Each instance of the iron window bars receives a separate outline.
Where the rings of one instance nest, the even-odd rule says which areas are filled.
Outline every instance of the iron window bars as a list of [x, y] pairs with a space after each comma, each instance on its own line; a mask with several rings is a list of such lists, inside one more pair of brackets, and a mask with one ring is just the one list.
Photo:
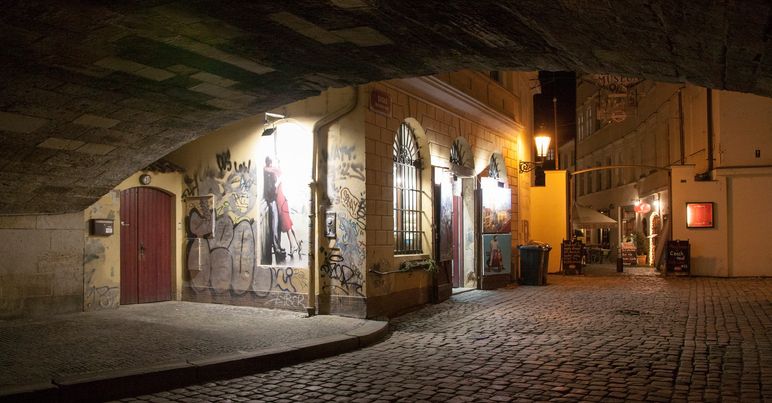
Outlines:
[[393, 191], [394, 219], [394, 237], [395, 243], [394, 254], [409, 254], [422, 253], [421, 208], [421, 189], [420, 178], [421, 162], [418, 148], [413, 131], [407, 124], [402, 123], [395, 137], [393, 148], [393, 174], [394, 186]]

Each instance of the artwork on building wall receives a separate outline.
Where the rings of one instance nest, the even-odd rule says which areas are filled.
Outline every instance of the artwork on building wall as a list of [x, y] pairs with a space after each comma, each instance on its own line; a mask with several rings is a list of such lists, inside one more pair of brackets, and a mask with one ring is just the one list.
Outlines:
[[495, 184], [487, 186], [482, 186], [482, 211], [483, 233], [507, 233], [511, 232], [511, 189], [504, 187], [499, 187]]
[[483, 275], [506, 274], [511, 272], [511, 234], [483, 234], [484, 259], [483, 266]]
[[448, 173], [437, 167], [436, 175], [441, 178], [440, 189], [440, 209], [439, 232], [439, 261], [447, 261], [452, 259], [452, 212], [453, 188]]
[[[258, 277], [263, 273], [271, 272], [274, 278], [286, 279], [288, 275], [278, 276], [279, 271], [293, 273], [292, 278], [298, 278], [299, 269], [307, 265], [309, 184], [311, 169], [311, 144], [309, 132], [294, 124], [281, 125], [272, 134], [258, 138], [256, 149], [231, 149], [227, 147], [200, 162], [204, 168], [185, 178], [186, 229], [188, 234], [187, 266], [191, 289], [197, 293], [209, 292], [217, 296], [240, 296], [248, 292], [255, 293]], [[295, 286], [272, 290], [276, 292], [303, 292], [301, 280]], [[260, 292], [268, 292], [261, 285]]]

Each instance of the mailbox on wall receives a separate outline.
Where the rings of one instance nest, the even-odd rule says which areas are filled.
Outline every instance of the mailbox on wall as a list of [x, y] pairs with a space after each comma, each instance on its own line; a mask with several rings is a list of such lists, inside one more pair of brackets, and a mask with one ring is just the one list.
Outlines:
[[95, 236], [111, 236], [114, 232], [114, 225], [113, 220], [109, 219], [91, 219], [89, 227], [90, 227], [90, 235]]

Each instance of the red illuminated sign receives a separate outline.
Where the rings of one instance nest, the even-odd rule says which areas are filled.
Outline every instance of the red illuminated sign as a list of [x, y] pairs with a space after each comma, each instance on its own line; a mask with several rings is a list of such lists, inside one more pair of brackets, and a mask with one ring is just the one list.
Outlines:
[[651, 211], [651, 207], [648, 203], [642, 202], [641, 203], [637, 205], [634, 207], [634, 211], [642, 214], [646, 214], [650, 212]]
[[713, 202], [695, 202], [693, 203], [687, 203], [686, 206], [687, 228], [714, 228]]

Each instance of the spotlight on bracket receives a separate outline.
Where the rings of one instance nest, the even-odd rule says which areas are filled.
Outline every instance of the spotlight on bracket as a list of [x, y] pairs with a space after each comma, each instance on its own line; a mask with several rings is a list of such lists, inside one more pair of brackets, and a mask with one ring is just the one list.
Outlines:
[[264, 116], [265, 128], [261, 135], [262, 136], [269, 136], [274, 134], [277, 130], [275, 124], [276, 121], [280, 120], [285, 118], [285, 115], [270, 112], [266, 112]]

